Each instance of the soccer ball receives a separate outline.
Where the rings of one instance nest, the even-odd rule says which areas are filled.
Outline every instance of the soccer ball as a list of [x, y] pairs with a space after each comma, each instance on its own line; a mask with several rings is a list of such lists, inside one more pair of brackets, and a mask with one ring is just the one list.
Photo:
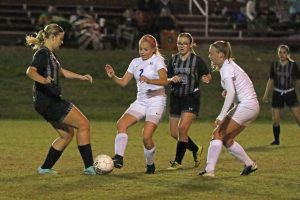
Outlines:
[[97, 156], [96, 156], [94, 160], [94, 167], [96, 171], [97, 174], [106, 174], [112, 172], [113, 168], [114, 168], [114, 164], [112, 158], [110, 156], [102, 154], [101, 154]]

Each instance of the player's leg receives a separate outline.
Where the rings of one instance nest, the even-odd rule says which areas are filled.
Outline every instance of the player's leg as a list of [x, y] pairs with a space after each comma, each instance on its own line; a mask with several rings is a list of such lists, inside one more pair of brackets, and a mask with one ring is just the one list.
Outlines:
[[62, 154], [64, 150], [72, 140], [72, 139], [74, 135], [74, 130], [72, 127], [68, 126], [65, 124], [57, 122], [51, 122], [51, 125], [56, 129], [60, 136], [54, 140], [49, 150], [45, 160], [43, 164], [38, 168], [38, 172], [41, 174], [50, 173], [54, 174], [56, 173], [52, 168], [55, 164]]
[[78, 148], [79, 151], [83, 160], [85, 168], [84, 172], [85, 174], [96, 175], [95, 171], [93, 167], [93, 159], [92, 148], [90, 142], [90, 127], [88, 119], [83, 115], [77, 107], [73, 106], [69, 112], [63, 120], [63, 124], [64, 123], [68, 125], [77, 129], [77, 133], [76, 136]]
[[157, 124], [154, 123], [149, 121], [146, 121], [144, 125], [143, 131], [142, 136], [143, 134], [144, 153], [146, 161], [146, 165], [147, 165], [146, 169], [146, 173], [149, 174], [153, 174], [155, 171], [154, 157], [156, 148], [152, 137], [157, 127]]
[[178, 115], [178, 117], [174, 117], [170, 115], [169, 118], [169, 126], [171, 137], [175, 139], [177, 142], [179, 133], [178, 126], [180, 118]]
[[300, 127], [300, 107], [298, 106], [295, 107], [291, 107], [291, 110], [296, 120], [296, 121]]
[[115, 154], [113, 158], [115, 168], [119, 168], [123, 167], [123, 159], [127, 145], [128, 141], [128, 138], [127, 129], [133, 125], [138, 121], [138, 118], [128, 113], [124, 113], [117, 123], [117, 134], [115, 138]]
[[279, 108], [272, 108], [272, 117], [273, 131], [274, 141], [270, 144], [273, 145], [279, 145], [280, 143], [280, 123], [281, 109]]

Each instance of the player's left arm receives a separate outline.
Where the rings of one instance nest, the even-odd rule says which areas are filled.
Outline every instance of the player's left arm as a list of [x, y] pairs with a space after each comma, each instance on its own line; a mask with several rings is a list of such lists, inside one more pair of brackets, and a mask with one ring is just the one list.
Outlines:
[[168, 85], [167, 73], [165, 68], [162, 68], [157, 71], [159, 76], [159, 79], [148, 79], [147, 77], [143, 76], [141, 76], [139, 80], [143, 82], [146, 82], [148, 84], [161, 85], [166, 86], [164, 85]]
[[60, 68], [60, 71], [63, 76], [68, 79], [76, 79], [85, 81], [89, 81], [91, 84], [93, 81], [93, 79], [91, 75], [90, 74], [82, 75], [72, 72], [63, 68]]

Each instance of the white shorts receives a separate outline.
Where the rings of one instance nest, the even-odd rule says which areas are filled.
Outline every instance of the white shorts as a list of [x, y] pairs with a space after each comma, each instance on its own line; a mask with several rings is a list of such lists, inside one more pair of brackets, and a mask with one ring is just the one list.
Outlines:
[[260, 111], [259, 104], [257, 103], [255, 104], [247, 105], [237, 104], [237, 106], [233, 107], [227, 114], [228, 116], [240, 125], [246, 126], [248, 125], [256, 119], [259, 114], [259, 109]]
[[159, 101], [148, 103], [145, 101], [141, 101], [137, 100], [131, 104], [129, 108], [124, 112], [135, 117], [138, 121], [145, 117], [145, 121], [149, 121], [155, 124], [158, 124], [162, 117], [164, 113], [166, 105], [166, 98], [164, 97]]

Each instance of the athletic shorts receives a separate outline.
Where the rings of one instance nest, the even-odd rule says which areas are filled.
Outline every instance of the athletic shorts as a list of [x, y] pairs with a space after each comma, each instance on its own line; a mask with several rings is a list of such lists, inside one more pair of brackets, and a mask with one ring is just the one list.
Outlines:
[[199, 112], [200, 106], [200, 91], [198, 91], [193, 93], [186, 95], [188, 96], [176, 96], [171, 93], [170, 96], [170, 109], [169, 113], [171, 117], [180, 118], [181, 114], [182, 113], [186, 112], [190, 113], [194, 113], [197, 117]]
[[137, 100], [131, 104], [129, 108], [124, 112], [135, 117], [138, 121], [142, 119], [143, 118], [145, 118], [145, 121], [147, 121], [151, 122], [157, 125], [162, 118], [165, 110], [166, 100], [166, 98], [165, 97], [157, 98], [160, 99], [159, 101], [155, 102], [148, 103], [147, 100], [143, 101]]
[[250, 124], [252, 122], [258, 117], [260, 108], [259, 109], [259, 104], [258, 102], [254, 104], [241, 105], [243, 104], [238, 104], [230, 110], [227, 114], [228, 116], [240, 125], [246, 126]]
[[73, 104], [63, 99], [59, 99], [53, 100], [54, 99], [49, 99], [46, 101], [35, 102], [34, 105], [35, 110], [45, 119], [50, 122], [62, 122], [64, 119], [68, 114], [72, 108], [73, 106]]
[[295, 107], [299, 106], [298, 100], [297, 97], [295, 90], [282, 94], [281, 92], [273, 91], [272, 100], [272, 108], [284, 108], [285, 105], [289, 107]]

